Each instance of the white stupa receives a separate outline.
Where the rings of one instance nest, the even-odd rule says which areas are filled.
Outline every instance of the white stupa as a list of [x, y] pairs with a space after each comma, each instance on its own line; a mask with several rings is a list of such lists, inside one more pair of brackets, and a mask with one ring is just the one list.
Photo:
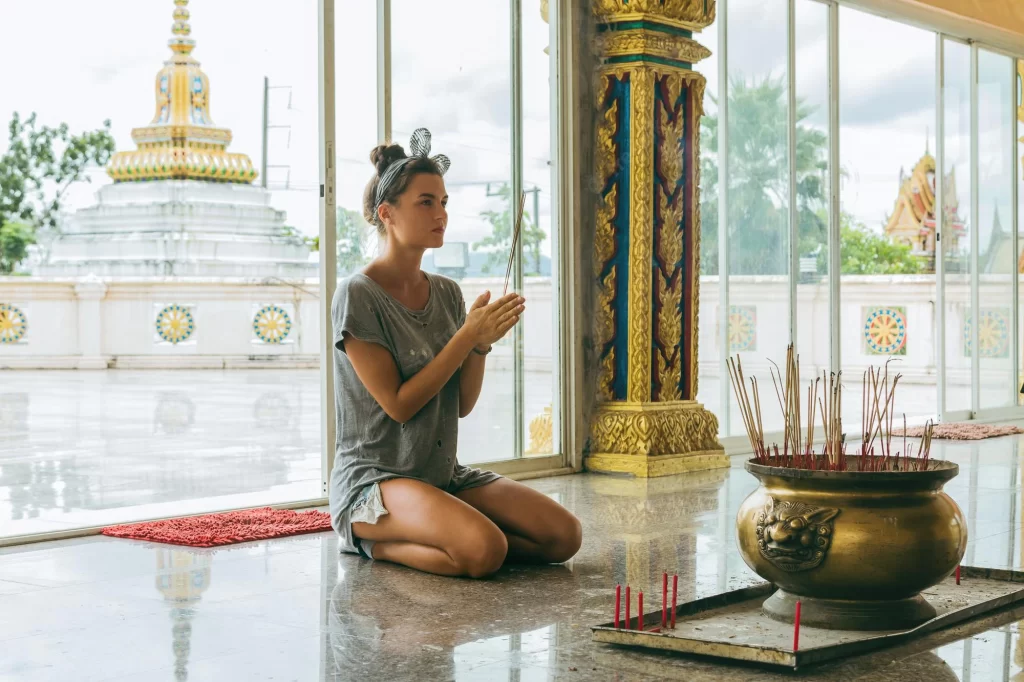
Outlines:
[[170, 57], [156, 77], [156, 113], [151, 124], [131, 131], [138, 150], [115, 153], [107, 170], [115, 182], [98, 190], [96, 204], [76, 212], [52, 247], [48, 258], [34, 269], [37, 275], [51, 276], [148, 277], [185, 276], [189, 277], [316, 278], [319, 270], [302, 238], [286, 233], [284, 212], [272, 208], [268, 190], [252, 184], [257, 175], [249, 156], [226, 151], [233, 137], [229, 129], [215, 127], [210, 116], [209, 80], [192, 54], [195, 44], [190, 35], [188, 0], [175, 0]]

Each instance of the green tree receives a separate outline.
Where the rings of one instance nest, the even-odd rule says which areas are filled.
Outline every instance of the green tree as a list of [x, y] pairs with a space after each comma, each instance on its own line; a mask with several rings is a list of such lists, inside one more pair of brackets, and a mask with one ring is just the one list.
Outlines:
[[337, 267], [340, 274], [350, 274], [357, 271], [366, 265], [370, 260], [368, 255], [370, 239], [374, 232], [372, 226], [367, 223], [360, 211], [338, 207], [336, 223], [337, 247]]
[[[491, 234], [472, 245], [473, 251], [482, 250], [488, 253], [483, 269], [484, 273], [490, 273], [496, 268], [506, 268], [513, 230], [514, 218], [511, 186], [503, 183], [496, 194], [502, 202], [502, 210], [498, 211], [489, 210], [481, 212], [480, 216], [490, 223], [492, 230]], [[530, 254], [530, 258], [524, 259], [524, 275], [540, 275], [542, 262], [541, 247], [547, 235], [528, 211], [524, 211], [520, 237], [524, 251]]]
[[23, 243], [25, 247], [37, 238], [38, 232], [59, 233], [59, 218], [67, 190], [76, 182], [91, 180], [86, 174], [88, 167], [106, 165], [115, 149], [110, 120], [103, 121], [103, 128], [73, 136], [65, 123], [52, 127], [39, 124], [35, 113], [24, 119], [15, 111], [8, 127], [8, 147], [0, 158], [0, 228], [15, 222], [22, 228], [8, 228], [5, 232], [11, 251], [6, 252], [0, 264], [0, 273], [11, 272], [24, 257], [24, 251], [14, 262], [15, 243]]
[[[916, 274], [925, 271], [922, 261], [911, 254], [911, 247], [894, 243], [882, 233], [873, 231], [854, 220], [850, 214], [843, 212], [840, 219], [841, 241], [841, 275], [899, 274]], [[825, 271], [824, 262], [827, 254], [819, 254], [819, 270]]]
[[[730, 79], [729, 106], [730, 203], [729, 230], [730, 245], [729, 264], [731, 274], [783, 274], [788, 272], [788, 204], [787, 107], [786, 88], [782, 79], [768, 77], [758, 83], [735, 77]], [[799, 253], [806, 254], [827, 243], [827, 222], [821, 220], [819, 213], [826, 203], [827, 163], [827, 137], [824, 132], [803, 123], [815, 110], [799, 100], [797, 104], [796, 168]], [[701, 274], [718, 274], [718, 115], [714, 113], [703, 117], [701, 124], [701, 146], [704, 151], [701, 161], [701, 222], [704, 227], [701, 237]]]
[[18, 222], [0, 223], [0, 273], [5, 275], [14, 274], [17, 266], [27, 255], [28, 247], [35, 243], [35, 231], [31, 225]]
[[[359, 211], [350, 210], [339, 206], [337, 210], [336, 226], [337, 252], [337, 269], [339, 274], [343, 276], [353, 273], [367, 264], [370, 259], [367, 254], [370, 239], [373, 229], [365, 220]], [[303, 237], [304, 241], [312, 252], [320, 252], [320, 239], [318, 235], [313, 237]], [[285, 228], [291, 229], [294, 234], [294, 228]]]
[[[753, 83], [738, 77], [731, 79], [729, 100], [730, 208], [729, 232], [730, 244], [729, 265], [731, 274], [786, 274], [789, 260], [788, 213], [787, 102], [784, 80], [769, 78]], [[801, 256], [818, 254], [819, 272], [827, 269], [827, 134], [803, 123], [815, 111], [798, 99], [796, 139], [796, 190], [799, 234], [798, 251]], [[911, 255], [910, 248], [893, 243], [883, 235], [854, 220], [850, 213], [841, 213], [841, 274], [914, 274], [923, 270], [921, 262]], [[718, 118], [716, 113], [702, 118], [701, 201], [702, 223], [701, 274], [718, 274]]]
[[319, 235], [311, 237], [303, 235], [295, 226], [286, 225], [281, 228], [281, 232], [283, 236], [292, 237], [304, 243], [311, 252], [319, 252]]

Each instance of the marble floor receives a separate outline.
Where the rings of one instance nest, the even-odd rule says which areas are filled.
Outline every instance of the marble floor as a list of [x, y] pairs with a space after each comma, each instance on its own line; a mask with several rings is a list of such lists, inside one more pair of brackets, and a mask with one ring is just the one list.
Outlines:
[[[0, 537], [118, 523], [126, 521], [320, 498], [321, 494], [320, 376], [318, 370], [216, 370], [117, 371], [5, 371], [0, 378]], [[480, 400], [472, 416], [460, 422], [459, 459], [466, 464], [512, 458], [514, 418], [513, 372], [496, 370], [487, 375]], [[552, 403], [553, 387], [551, 373], [529, 373], [524, 385], [526, 423]]]
[[[593, 644], [588, 626], [610, 620], [615, 582], [656, 590], [662, 570], [679, 571], [681, 601], [709, 595], [758, 581], [738, 556], [733, 542], [735, 510], [756, 484], [736, 459], [733, 468], [644, 481], [593, 475], [577, 475], [528, 482], [573, 510], [583, 521], [585, 536], [581, 552], [565, 566], [503, 568], [493, 580], [477, 581], [440, 578], [339, 553], [330, 532], [212, 550], [195, 550], [99, 537], [0, 549], [0, 681], [37, 682], [53, 680], [233, 680], [431, 680], [774, 680], [794, 677], [762, 669]], [[1024, 680], [1024, 606], [903, 646], [800, 672], [800, 680]], [[1024, 521], [1021, 469], [1024, 436], [967, 443], [935, 442], [933, 455], [958, 461], [961, 474], [946, 487], [968, 516], [971, 539], [966, 564], [1022, 568]]]

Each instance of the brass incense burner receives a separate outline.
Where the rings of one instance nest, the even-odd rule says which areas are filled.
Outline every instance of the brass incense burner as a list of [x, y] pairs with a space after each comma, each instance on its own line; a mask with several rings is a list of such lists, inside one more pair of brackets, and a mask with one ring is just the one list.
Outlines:
[[[799, 360], [790, 346], [784, 370], [775, 366], [771, 375], [784, 419], [783, 444], [765, 444], [758, 384], [752, 377], [747, 385], [739, 358], [729, 360], [730, 377], [755, 456], [744, 466], [761, 484], [743, 503], [737, 515], [737, 539], [742, 558], [753, 571], [780, 588], [762, 605], [766, 616], [791, 623], [799, 600], [802, 623], [812, 626], [848, 630], [900, 630], [913, 628], [935, 617], [937, 611], [920, 594], [954, 572], [966, 550], [968, 533], [961, 509], [941, 488], [960, 471], [954, 462], [929, 460], [933, 424], [927, 424], [920, 442], [907, 442], [905, 416], [902, 433], [893, 434], [895, 395], [900, 376], [873, 367], [863, 374], [861, 437], [848, 444], [842, 422], [843, 385], [840, 373], [825, 374], [811, 382], [802, 403]], [[816, 444], [815, 427], [820, 417], [824, 438]]]
[[742, 504], [737, 515], [737, 540], [743, 560], [757, 574], [780, 588], [763, 604], [765, 614], [774, 619], [792, 623], [797, 599], [801, 601], [801, 624], [825, 628], [859, 630], [891, 630], [912, 628], [936, 616], [936, 611], [919, 593], [951, 575], [966, 551], [967, 526], [960, 508], [941, 488], [958, 473], [958, 464], [946, 461], [930, 461], [925, 471], [859, 471], [860, 457], [848, 457], [846, 471], [817, 471], [768, 466], [749, 461], [744, 466], [761, 484]]

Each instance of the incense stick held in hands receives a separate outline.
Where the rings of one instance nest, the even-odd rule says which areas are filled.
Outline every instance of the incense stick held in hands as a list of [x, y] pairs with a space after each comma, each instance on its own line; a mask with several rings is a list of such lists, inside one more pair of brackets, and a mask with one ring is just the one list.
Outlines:
[[525, 204], [525, 192], [521, 192], [519, 206], [514, 223], [511, 248], [507, 265], [504, 283], [503, 296], [507, 293], [508, 286], [516, 251], [516, 248], [520, 233]]

